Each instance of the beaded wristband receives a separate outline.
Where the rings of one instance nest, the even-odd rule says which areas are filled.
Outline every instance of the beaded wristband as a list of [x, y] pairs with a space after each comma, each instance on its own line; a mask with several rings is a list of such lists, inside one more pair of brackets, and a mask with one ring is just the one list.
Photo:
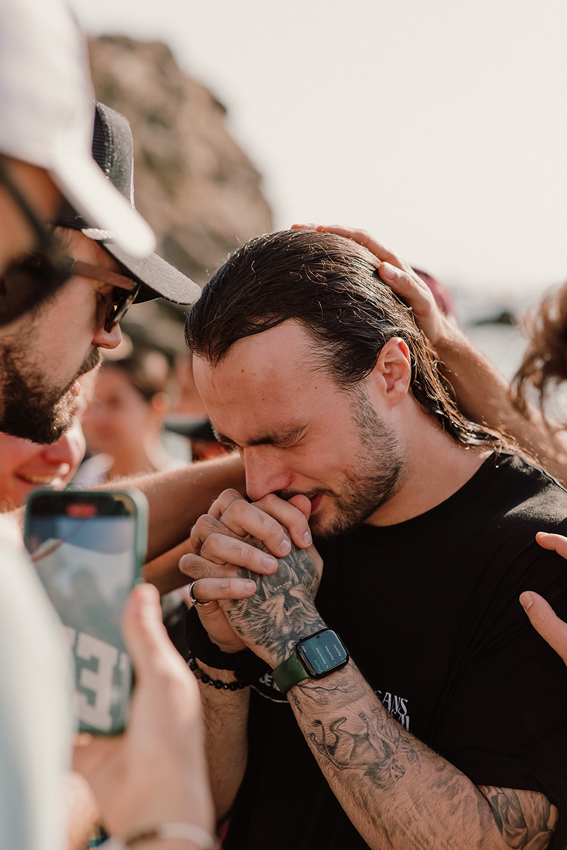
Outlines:
[[185, 612], [186, 639], [190, 651], [189, 656], [197, 657], [203, 663], [210, 667], [221, 670], [229, 670], [234, 671], [236, 679], [249, 684], [260, 679], [270, 668], [268, 664], [258, 657], [248, 648], [235, 653], [225, 653], [211, 641], [199, 618], [197, 610], [193, 607]]
[[216, 838], [198, 826], [186, 823], [165, 823], [156, 827], [142, 830], [128, 836], [123, 840], [113, 837], [102, 845], [103, 850], [121, 850], [158, 839], [185, 839], [192, 842], [202, 850], [220, 850], [220, 845]]
[[221, 691], [221, 689], [235, 691], [243, 688], [252, 683], [246, 680], [237, 680], [230, 682], [224, 682], [221, 680], [212, 678], [199, 667], [195, 658], [191, 654], [187, 660], [188, 666], [195, 676], [198, 679], [204, 684], [208, 684]]

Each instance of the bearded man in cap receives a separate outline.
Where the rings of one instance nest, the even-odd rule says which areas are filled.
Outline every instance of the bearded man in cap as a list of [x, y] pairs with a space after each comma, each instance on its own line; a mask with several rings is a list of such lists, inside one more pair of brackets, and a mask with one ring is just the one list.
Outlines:
[[[131, 140], [126, 120], [98, 106], [95, 139], [102, 126], [102, 163], [92, 159], [94, 109], [84, 41], [65, 3], [58, 0], [0, 0], [0, 430], [40, 442], [53, 442], [67, 428], [80, 387], [76, 379], [98, 363], [101, 348], [113, 348], [120, 343], [120, 320], [135, 298], [164, 297], [191, 304], [199, 288], [152, 254], [156, 238], [134, 208], [132, 197], [123, 184], [132, 177]], [[0, 528], [3, 581], [0, 620], [0, 845], [11, 850], [57, 850], [66, 845], [63, 828], [69, 813], [64, 810], [62, 779], [69, 760], [71, 723], [67, 656], [55, 618], [29, 561], [21, 552], [21, 535], [12, 521], [3, 516]], [[120, 836], [132, 826], [157, 827], [153, 820], [161, 815], [179, 820], [194, 814], [195, 823], [208, 828], [210, 815], [198, 744], [198, 710], [179, 713], [171, 699], [172, 693], [197, 709], [190, 677], [165, 639], [155, 598], [144, 589], [130, 599], [127, 636], [138, 645], [137, 657], [145, 676], [135, 699], [146, 700], [173, 687], [168, 699], [145, 715], [144, 738], [162, 753], [166, 740], [153, 721], [170, 712], [171, 731], [177, 726], [180, 747], [196, 734], [197, 748], [180, 758], [170, 753], [181, 772], [171, 782], [178, 788], [194, 785], [189, 798], [184, 791], [172, 810], [175, 792], [163, 806], [155, 787], [135, 781], [149, 772], [133, 765], [142, 752], [131, 743], [124, 765], [132, 779], [116, 788], [114, 779], [104, 776], [105, 758], [97, 757], [96, 742], [84, 750], [81, 762], [111, 815], [110, 825]], [[128, 804], [128, 796], [150, 793], [138, 812]], [[124, 758], [120, 743], [107, 741], [105, 755]], [[201, 829], [188, 829], [194, 839], [209, 847], [214, 843]], [[56, 239], [48, 225], [57, 222], [62, 199], [66, 201]], [[124, 170], [122, 185], [110, 167], [111, 160]], [[71, 847], [83, 846], [87, 835], [71, 837]], [[181, 508], [174, 520], [187, 532]], [[117, 134], [131, 146], [113, 147]], [[165, 539], [170, 531], [157, 514]], [[93, 813], [82, 809], [83, 821]], [[80, 231], [91, 227], [91, 238]], [[200, 800], [194, 812], [191, 799]], [[77, 802], [86, 807], [84, 794]]]

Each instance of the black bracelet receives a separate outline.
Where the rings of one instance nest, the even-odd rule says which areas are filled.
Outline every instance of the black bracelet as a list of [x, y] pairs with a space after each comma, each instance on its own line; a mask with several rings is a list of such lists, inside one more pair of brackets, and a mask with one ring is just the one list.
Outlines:
[[221, 691], [221, 689], [235, 691], [243, 688], [252, 683], [248, 681], [237, 680], [230, 682], [224, 682], [221, 680], [212, 678], [199, 667], [195, 658], [191, 655], [188, 659], [188, 666], [197, 678], [204, 684], [208, 684]]
[[257, 656], [248, 648], [235, 653], [225, 653], [211, 641], [199, 618], [197, 611], [194, 607], [187, 610], [185, 621], [186, 625], [186, 636], [190, 654], [185, 658], [190, 665], [190, 657], [197, 657], [202, 663], [219, 670], [232, 670], [238, 683], [244, 682], [243, 687], [256, 681], [271, 669], [269, 665]]

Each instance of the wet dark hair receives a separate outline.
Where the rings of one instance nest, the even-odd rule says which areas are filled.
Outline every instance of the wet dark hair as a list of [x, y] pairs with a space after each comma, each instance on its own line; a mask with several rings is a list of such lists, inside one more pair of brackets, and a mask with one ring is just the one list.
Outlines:
[[449, 385], [439, 373], [434, 352], [415, 322], [411, 310], [379, 279], [375, 259], [366, 249], [350, 240], [331, 234], [296, 229], [264, 235], [252, 240], [235, 252], [212, 277], [186, 320], [186, 340], [193, 353], [206, 359], [214, 366], [219, 364], [237, 340], [266, 331], [290, 319], [297, 320], [314, 342], [315, 365], [329, 373], [343, 390], [350, 391], [372, 372], [381, 349], [390, 338], [401, 337], [410, 349], [412, 370], [411, 391], [422, 407], [437, 419], [443, 429], [455, 439], [467, 445], [502, 448], [502, 435], [467, 420], [457, 408]]
[[526, 315], [523, 324], [529, 341], [521, 364], [513, 380], [513, 389], [512, 396], [515, 404], [522, 412], [526, 412], [526, 392], [530, 386], [534, 387], [539, 397], [539, 404], [542, 409], [546, 398], [559, 384], [567, 379], [567, 283], [561, 287], [553, 290], [545, 296], [536, 311]]

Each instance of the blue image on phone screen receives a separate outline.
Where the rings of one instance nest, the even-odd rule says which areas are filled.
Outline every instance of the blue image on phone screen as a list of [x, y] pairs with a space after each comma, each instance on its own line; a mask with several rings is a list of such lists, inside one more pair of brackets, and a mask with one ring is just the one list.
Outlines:
[[80, 730], [107, 734], [121, 731], [125, 725], [132, 680], [131, 666], [120, 630], [121, 613], [128, 594], [136, 578], [135, 551], [135, 517], [131, 515], [77, 517], [57, 516], [33, 516], [28, 519], [27, 544], [36, 568], [49, 597], [60, 616], [75, 659], [76, 707]]

